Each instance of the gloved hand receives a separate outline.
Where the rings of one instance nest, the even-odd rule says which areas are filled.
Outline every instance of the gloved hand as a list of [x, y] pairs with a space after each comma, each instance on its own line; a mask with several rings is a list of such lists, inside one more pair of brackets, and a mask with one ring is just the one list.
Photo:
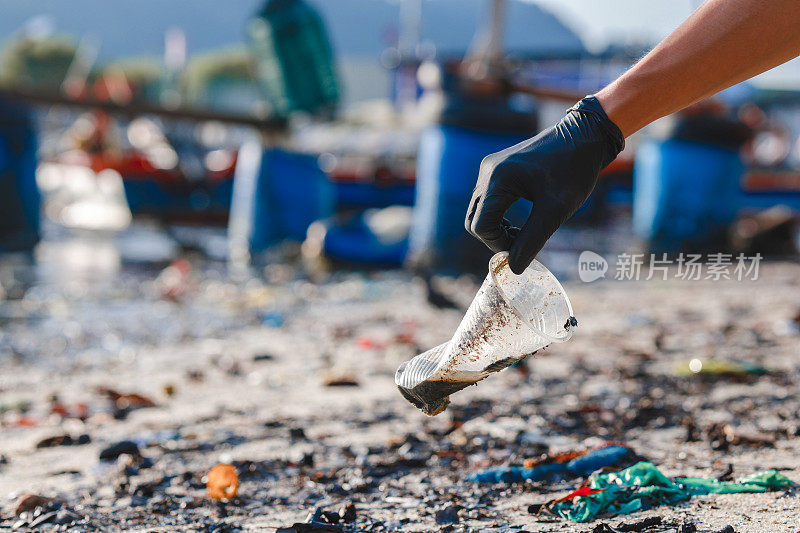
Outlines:
[[[567, 114], [559, 123], [534, 137], [500, 152], [487, 156], [482, 162], [465, 221], [466, 230], [479, 239], [495, 252], [509, 250], [509, 268], [518, 275], [525, 270], [555, 230], [581, 206], [594, 188], [600, 171], [615, 159], [624, 146], [624, 137], [620, 130], [608, 117], [595, 96], [587, 96], [570, 109]], [[503, 215], [518, 198], [524, 198], [533, 202], [533, 207], [527, 220], [521, 229], [513, 227]]]

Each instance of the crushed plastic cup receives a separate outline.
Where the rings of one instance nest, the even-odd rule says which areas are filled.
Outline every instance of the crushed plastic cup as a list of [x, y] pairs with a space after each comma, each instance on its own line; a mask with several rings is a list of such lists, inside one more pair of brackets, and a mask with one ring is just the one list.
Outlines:
[[577, 322], [573, 316], [571, 304], [562, 286], [551, 272], [535, 259], [522, 274], [516, 275], [509, 269], [507, 251], [493, 255], [489, 263], [489, 272], [451, 340], [417, 356], [401, 364], [396, 373], [395, 382], [403, 397], [430, 416], [441, 413], [449, 403], [449, 395], [477, 382], [519, 361], [554, 342], [564, 342], [570, 339]]

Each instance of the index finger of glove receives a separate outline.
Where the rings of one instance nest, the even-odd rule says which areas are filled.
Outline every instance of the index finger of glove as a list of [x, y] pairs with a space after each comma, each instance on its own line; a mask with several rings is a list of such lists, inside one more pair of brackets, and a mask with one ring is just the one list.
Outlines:
[[547, 241], [558, 228], [565, 218], [563, 210], [556, 206], [548, 205], [542, 202], [535, 202], [528, 218], [515, 238], [509, 252], [509, 267], [515, 274], [519, 275], [528, 267]]
[[504, 216], [506, 212], [516, 199], [512, 195], [502, 194], [489, 194], [484, 197], [475, 198], [471, 211], [473, 215], [469, 226], [468, 231], [480, 240], [493, 251], [497, 252], [510, 249], [516, 230]]

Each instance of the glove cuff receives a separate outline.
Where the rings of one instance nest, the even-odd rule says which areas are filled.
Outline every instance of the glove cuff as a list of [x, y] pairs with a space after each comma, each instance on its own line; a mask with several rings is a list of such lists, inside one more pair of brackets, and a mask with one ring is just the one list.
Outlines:
[[625, 143], [625, 139], [620, 129], [607, 115], [597, 98], [593, 95], [588, 95], [567, 110], [582, 114], [594, 116], [605, 133], [613, 150], [613, 154], [612, 159], [624, 149]]

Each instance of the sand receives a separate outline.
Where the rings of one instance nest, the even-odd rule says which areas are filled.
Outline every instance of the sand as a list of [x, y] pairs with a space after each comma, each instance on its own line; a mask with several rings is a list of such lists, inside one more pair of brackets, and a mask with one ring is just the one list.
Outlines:
[[[339, 275], [319, 284], [302, 280], [240, 283], [216, 280], [211, 291], [205, 272], [178, 302], [165, 302], [141, 275], [124, 293], [108, 288], [79, 302], [58, 298], [31, 311], [19, 302], [5, 308], [3, 335], [42, 329], [42, 314], [87, 329], [103, 305], [157, 304], [165, 309], [163, 321], [185, 320], [185, 335], [155, 335], [149, 343], [123, 337], [104, 352], [53, 357], [31, 353], [0, 356], [1, 453], [8, 462], [0, 465], [0, 529], [14, 526], [13, 505], [19, 494], [28, 492], [58, 499], [75, 516], [59, 528], [72, 531], [261, 531], [303, 520], [316, 504], [335, 511], [350, 500], [356, 504], [357, 519], [347, 530], [398, 531], [589, 531], [595, 526], [530, 515], [527, 507], [566, 494], [582, 481], [490, 486], [464, 482], [464, 474], [489, 465], [518, 464], [534, 454], [596, 445], [607, 440], [623, 440], [671, 476], [719, 476], [731, 463], [735, 477], [773, 467], [800, 483], [800, 382], [800, 338], [794, 318], [800, 305], [800, 265], [787, 262], [764, 263], [759, 281], [665, 281], [566, 283], [579, 324], [572, 341], [542, 350], [529, 364], [530, 376], [509, 368], [453, 396], [451, 406], [439, 417], [427, 417], [399, 396], [392, 379], [398, 363], [451, 337], [463, 310], [439, 310], [426, 303], [424, 283], [404, 273]], [[699, 496], [686, 503], [603, 520], [613, 525], [657, 514], [667, 521], [691, 520], [703, 532], [733, 525], [736, 531], [782, 532], [800, 529], [800, 501], [793, 490], [779, 493]], [[756, 362], [771, 373], [738, 379], [676, 375], [676, 365], [708, 357]], [[241, 472], [240, 497], [224, 505], [208, 500], [202, 478], [214, 464], [233, 462]], [[727, 423], [740, 432], [774, 438], [773, 446], [734, 444], [714, 450], [703, 432], [714, 423]], [[157, 406], [133, 410], [122, 420], [112, 418], [108, 399], [96, 391], [98, 385], [148, 396]], [[99, 462], [99, 450], [119, 440], [134, 440], [152, 466], [135, 459]], [[479, 280], [444, 278], [435, 280], [441, 290], [466, 308]], [[52, 393], [68, 408], [85, 402], [90, 415], [86, 421], [49, 414]], [[37, 441], [60, 434], [89, 435], [89, 444], [37, 449]], [[449, 506], [458, 511], [455, 525], [436, 524], [436, 513]], [[356, 379], [358, 386], [325, 387], [332, 374]], [[32, 427], [20, 426], [19, 403], [29, 401]], [[701, 438], [689, 443], [684, 423], [690, 417]], [[145, 310], [131, 316], [153, 328]]]

